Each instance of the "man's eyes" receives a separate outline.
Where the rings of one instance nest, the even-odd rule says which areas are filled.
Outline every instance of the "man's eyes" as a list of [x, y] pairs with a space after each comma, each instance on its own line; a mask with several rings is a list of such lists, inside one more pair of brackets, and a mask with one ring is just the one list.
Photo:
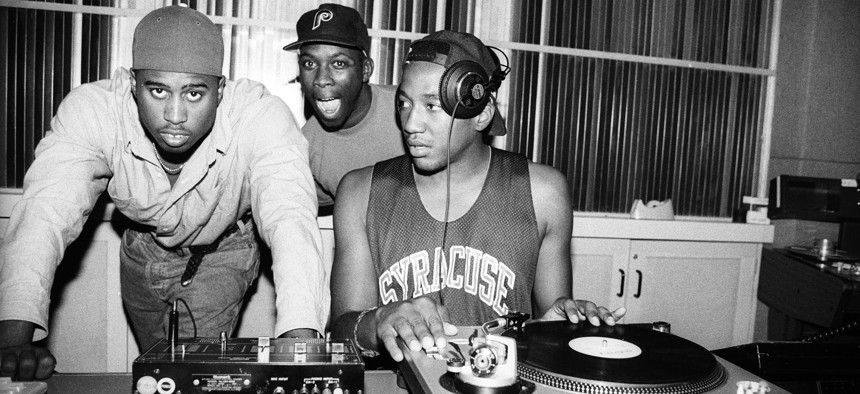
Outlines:
[[[185, 97], [191, 102], [196, 102], [202, 99], [204, 92], [196, 91], [191, 91], [184, 93]], [[160, 88], [154, 88], [150, 90], [152, 96], [158, 99], [164, 99], [170, 96], [167, 90]]]

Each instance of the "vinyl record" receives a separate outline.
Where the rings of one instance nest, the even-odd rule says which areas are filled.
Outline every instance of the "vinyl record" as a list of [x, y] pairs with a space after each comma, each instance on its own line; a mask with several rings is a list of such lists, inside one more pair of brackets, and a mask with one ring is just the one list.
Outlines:
[[642, 325], [593, 326], [587, 323], [573, 324], [566, 321], [552, 322], [534, 322], [525, 324], [521, 332], [510, 332], [506, 334], [516, 337], [520, 376], [524, 379], [563, 389], [581, 392], [602, 392], [608, 386], [613, 386], [613, 392], [644, 393], [659, 387], [661, 393], [695, 393], [707, 391], [722, 384], [726, 378], [725, 371], [713, 355], [701, 346], [673, 334], [658, 332]]
[[847, 261], [855, 261], [860, 260], [860, 257], [837, 249], [824, 255], [822, 255], [820, 250], [816, 248], [800, 246], [791, 246], [787, 248], [787, 250], [794, 253], [805, 256], [814, 257], [822, 261], [836, 260]]

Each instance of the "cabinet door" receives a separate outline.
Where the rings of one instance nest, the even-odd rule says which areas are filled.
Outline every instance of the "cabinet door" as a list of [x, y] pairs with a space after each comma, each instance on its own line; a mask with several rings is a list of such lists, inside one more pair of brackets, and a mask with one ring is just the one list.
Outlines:
[[573, 286], [573, 294], [575, 299], [586, 299], [592, 301], [600, 306], [605, 306], [611, 310], [624, 306], [625, 289], [629, 275], [627, 271], [630, 241], [625, 239], [583, 238], [574, 238], [572, 242]]
[[755, 288], [757, 284], [758, 246], [753, 244], [668, 241], [635, 241], [631, 241], [627, 293], [628, 323], [663, 321], [669, 322], [673, 333], [696, 342], [709, 350], [743, 344], [751, 341], [755, 314]]

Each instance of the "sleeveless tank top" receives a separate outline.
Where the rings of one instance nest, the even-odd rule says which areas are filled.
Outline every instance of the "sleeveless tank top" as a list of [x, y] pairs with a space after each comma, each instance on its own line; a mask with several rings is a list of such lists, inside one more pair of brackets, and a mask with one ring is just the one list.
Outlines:
[[411, 161], [408, 155], [377, 163], [373, 171], [366, 225], [370, 249], [377, 276], [381, 305], [427, 295], [449, 308], [453, 325], [480, 325], [512, 310], [531, 313], [533, 284], [540, 245], [539, 234], [532, 200], [527, 159], [521, 155], [493, 148], [488, 174], [478, 198], [465, 215], [448, 223], [444, 247], [443, 242], [444, 223], [435, 219], [425, 210], [414, 181]]

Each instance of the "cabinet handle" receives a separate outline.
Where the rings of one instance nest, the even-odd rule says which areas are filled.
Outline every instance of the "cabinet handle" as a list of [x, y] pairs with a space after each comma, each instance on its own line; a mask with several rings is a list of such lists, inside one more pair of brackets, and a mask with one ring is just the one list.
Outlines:
[[619, 271], [621, 275], [621, 280], [620, 291], [616, 294], [618, 297], [622, 297], [624, 293], [625, 281], [625, 271], [621, 269], [619, 269]]
[[638, 275], [638, 280], [637, 291], [634, 295], [635, 298], [639, 298], [641, 294], [642, 284], [643, 275], [641, 271], [637, 269], [636, 272]]

